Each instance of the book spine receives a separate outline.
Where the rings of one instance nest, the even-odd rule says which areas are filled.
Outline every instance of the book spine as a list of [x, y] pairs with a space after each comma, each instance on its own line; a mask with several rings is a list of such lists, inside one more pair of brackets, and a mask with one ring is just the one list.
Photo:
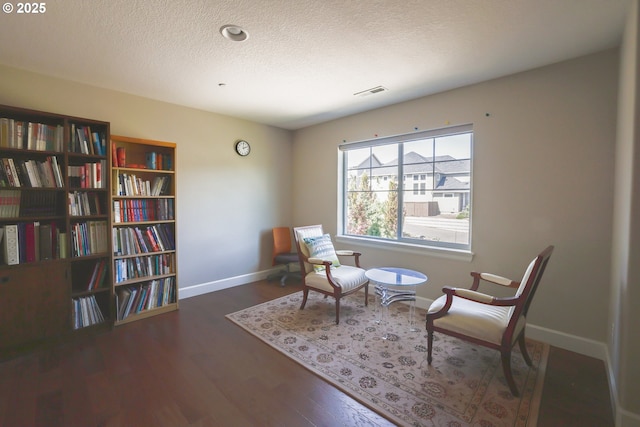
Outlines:
[[125, 167], [126, 163], [126, 151], [124, 147], [118, 147], [116, 150], [117, 166], [120, 167]]
[[4, 251], [5, 263], [8, 265], [14, 265], [19, 263], [19, 251], [18, 230], [18, 226], [14, 224], [12, 225], [5, 225], [4, 230]]

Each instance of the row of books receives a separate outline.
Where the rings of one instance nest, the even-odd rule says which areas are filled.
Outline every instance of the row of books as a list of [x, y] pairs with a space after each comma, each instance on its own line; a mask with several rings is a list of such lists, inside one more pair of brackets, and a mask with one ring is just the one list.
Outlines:
[[175, 249], [175, 241], [173, 232], [173, 228], [171, 224], [156, 224], [148, 227], [114, 227], [112, 231], [113, 248], [114, 254], [118, 256], [125, 255], [132, 255], [155, 252], [170, 251]]
[[100, 215], [104, 213], [99, 194], [94, 192], [80, 191], [75, 191], [68, 194], [68, 199], [69, 215], [74, 216], [79, 216]]
[[0, 189], [0, 218], [12, 218], [24, 216], [33, 216], [42, 217], [59, 215], [62, 213], [57, 211], [59, 194], [55, 192], [42, 191], [25, 193], [19, 190], [8, 190]]
[[51, 188], [62, 188], [64, 185], [64, 180], [56, 156], [49, 156], [44, 160], [28, 160], [9, 158], [4, 158], [0, 159], [0, 187], [25, 187], [38, 188], [42, 187]]
[[106, 156], [106, 145], [107, 143], [105, 134], [94, 131], [92, 131], [90, 126], [78, 126], [71, 124], [71, 138], [69, 151], [78, 153]]
[[68, 166], [69, 187], [74, 188], [106, 188], [106, 180], [104, 176], [106, 172], [106, 160], [102, 160], [98, 162], [89, 162], [82, 165], [72, 165]]
[[129, 222], [168, 220], [174, 220], [174, 199], [143, 199], [123, 200], [113, 200], [114, 223]]
[[167, 277], [139, 285], [125, 286], [118, 287], [116, 294], [117, 320], [121, 321], [125, 319], [130, 315], [139, 313], [143, 311], [161, 307], [175, 302], [176, 295], [175, 284], [175, 277]]
[[0, 228], [0, 237], [4, 254], [4, 263], [8, 265], [12, 265], [51, 259], [66, 258], [66, 233], [61, 232], [55, 222], [47, 223], [42, 223], [37, 222], [22, 222], [15, 224], [8, 224]]
[[85, 256], [95, 254], [100, 254], [108, 251], [107, 240], [108, 225], [106, 221], [88, 221], [71, 224], [71, 253], [73, 257]]
[[117, 188], [115, 194], [119, 196], [154, 196], [167, 195], [169, 192], [170, 176], [158, 176], [154, 178], [153, 182], [140, 178], [133, 174], [121, 173], [118, 176]]
[[114, 273], [116, 283], [120, 283], [134, 279], [175, 273], [175, 255], [172, 253], [166, 253], [147, 256], [138, 256], [131, 258], [115, 259], [115, 269]]
[[73, 298], [73, 328], [77, 329], [101, 323], [105, 321], [104, 316], [94, 295], [88, 295], [90, 296]]
[[98, 289], [104, 287], [104, 283], [107, 275], [107, 260], [103, 258], [95, 262], [91, 271], [91, 275], [88, 278], [85, 290], [90, 291]]
[[62, 125], [53, 125], [16, 120], [11, 118], [0, 118], [0, 147], [44, 151], [54, 151], [61, 152], [63, 149], [64, 130]]
[[20, 213], [20, 208], [21, 196], [22, 192], [19, 190], [8, 190], [0, 189], [0, 218], [9, 218], [18, 217]]
[[147, 169], [156, 170], [172, 170], [173, 168], [172, 159], [171, 155], [152, 151], [146, 153], [146, 165]]
[[134, 168], [154, 170], [164, 170], [169, 171], [173, 170], [173, 159], [171, 154], [151, 151], [145, 154], [145, 158], [146, 164], [135, 164], [127, 163], [126, 147], [117, 147], [112, 144], [112, 167], [129, 168]]

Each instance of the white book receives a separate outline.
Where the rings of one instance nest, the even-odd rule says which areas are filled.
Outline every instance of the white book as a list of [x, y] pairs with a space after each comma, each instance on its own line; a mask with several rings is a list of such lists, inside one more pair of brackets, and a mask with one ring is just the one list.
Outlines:
[[4, 225], [4, 238], [3, 242], [4, 252], [4, 256], [5, 264], [10, 265], [14, 265], [19, 263], [19, 251], [18, 230], [18, 226], [15, 224], [11, 225]]

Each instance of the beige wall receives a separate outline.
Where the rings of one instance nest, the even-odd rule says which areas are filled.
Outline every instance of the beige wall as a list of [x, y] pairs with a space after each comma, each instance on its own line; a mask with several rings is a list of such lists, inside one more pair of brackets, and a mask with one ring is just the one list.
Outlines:
[[364, 252], [363, 266], [394, 265], [418, 269], [429, 275], [429, 283], [418, 290], [421, 296], [432, 299], [438, 296], [443, 285], [468, 285], [470, 270], [490, 271], [519, 280], [529, 261], [549, 243], [557, 246], [530, 312], [530, 322], [538, 326], [604, 343], [607, 335], [607, 302], [609, 298], [610, 266], [618, 57], [615, 49], [582, 58], [364, 113], [297, 131], [294, 138], [294, 224], [322, 223], [332, 235], [337, 231], [337, 148], [340, 143], [398, 134], [456, 124], [474, 123], [473, 198], [473, 226], [472, 249], [475, 255], [471, 262], [350, 245]]
[[[0, 66], [0, 103], [107, 121], [111, 122], [111, 133], [121, 135], [177, 142], [178, 199], [177, 210], [179, 287], [183, 288], [254, 273], [270, 267], [271, 245], [270, 231], [273, 226], [290, 224], [290, 193], [291, 134], [287, 131], [242, 120], [83, 85]], [[234, 140], [244, 138], [252, 144], [252, 154], [243, 159], [234, 153]]]
[[616, 159], [616, 173], [611, 290], [611, 329], [608, 344], [611, 361], [614, 389], [617, 393], [615, 397], [619, 407], [617, 425], [622, 426], [640, 426], [640, 367], [637, 362], [640, 358], [640, 344], [638, 340], [638, 326], [640, 322], [640, 118], [640, 88], [638, 84], [640, 49], [638, 38], [640, 34], [640, 8], [635, 0], [628, 18], [621, 50], [620, 81], [618, 112], [618, 125]]

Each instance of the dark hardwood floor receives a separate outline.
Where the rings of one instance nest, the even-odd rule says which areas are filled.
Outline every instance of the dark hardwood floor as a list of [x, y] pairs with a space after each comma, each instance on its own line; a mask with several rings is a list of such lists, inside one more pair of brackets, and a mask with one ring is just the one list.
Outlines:
[[[225, 319], [226, 314], [299, 290], [295, 283], [280, 287], [278, 282], [262, 281], [180, 301], [180, 310], [122, 326], [92, 337], [86, 337], [43, 351], [0, 363], [0, 426], [13, 427], [46, 426], [167, 426], [387, 426], [394, 425]], [[614, 426], [604, 365], [601, 361], [553, 347], [550, 353], [538, 426]]]

